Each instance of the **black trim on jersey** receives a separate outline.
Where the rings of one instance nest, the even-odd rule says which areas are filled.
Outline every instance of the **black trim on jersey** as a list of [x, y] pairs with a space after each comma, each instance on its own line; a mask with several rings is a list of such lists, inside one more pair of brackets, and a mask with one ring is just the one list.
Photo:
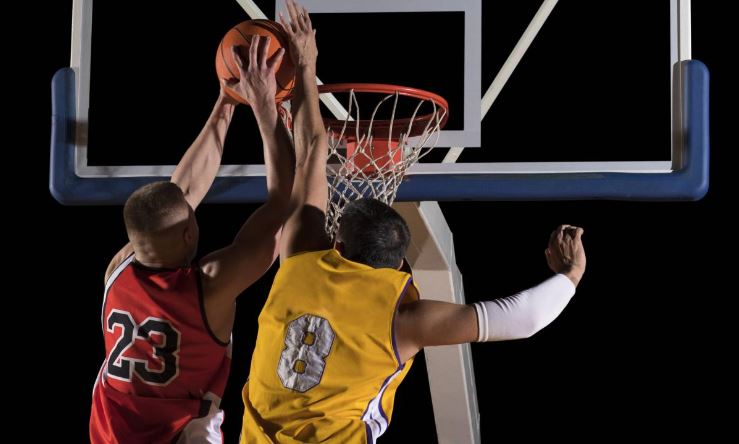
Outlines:
[[196, 279], [198, 291], [199, 305], [202, 319], [206, 330], [213, 340], [218, 344], [225, 347], [229, 345], [230, 341], [223, 341], [215, 335], [210, 326], [207, 317], [204, 302], [204, 293], [202, 285], [202, 270], [198, 266], [194, 265], [193, 266], [197, 272], [196, 275]]
[[[107, 304], [108, 294], [114, 283], [118, 279], [122, 273], [131, 263], [135, 262], [135, 259], [130, 262], [125, 267], [121, 268], [121, 266], [133, 256], [136, 252], [132, 252], [114, 269], [111, 275], [105, 283], [104, 292], [101, 315], [101, 323], [104, 335], [107, 330], [105, 323], [105, 312]], [[113, 279], [112, 277], [120, 268], [120, 272]]]

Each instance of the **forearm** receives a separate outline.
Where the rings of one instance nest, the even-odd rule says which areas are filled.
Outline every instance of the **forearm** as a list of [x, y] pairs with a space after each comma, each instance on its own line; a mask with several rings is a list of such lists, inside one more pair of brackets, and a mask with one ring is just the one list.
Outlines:
[[201, 132], [179, 162], [172, 176], [171, 181], [177, 184], [183, 191], [188, 202], [193, 208], [197, 207], [207, 193], [215, 178], [220, 167], [225, 137], [233, 115], [234, 105], [226, 102], [223, 96], [219, 96], [212, 112]]
[[325, 214], [328, 198], [328, 187], [326, 173], [327, 144], [325, 131], [322, 126], [318, 104], [318, 96], [314, 71], [305, 68], [299, 75], [296, 87], [297, 91], [293, 100], [293, 131], [296, 157], [295, 177], [289, 205], [289, 217], [285, 223], [282, 235], [281, 258], [286, 258], [299, 251], [319, 250], [330, 247], [324, 230], [325, 222]]
[[284, 206], [287, 206], [293, 183], [295, 171], [295, 155], [292, 143], [286, 129], [277, 112], [276, 104], [272, 101], [254, 107], [254, 112], [259, 128], [263, 144], [264, 160], [265, 159], [268, 200], [283, 202]]
[[557, 274], [537, 286], [521, 292], [515, 295], [490, 301], [478, 302], [473, 305], [477, 315], [478, 325], [478, 342], [495, 341], [526, 338], [531, 336], [552, 322], [563, 310], [575, 292], [575, 286], [569, 278], [562, 274]]
[[325, 139], [326, 133], [320, 113], [319, 100], [316, 78], [315, 67], [306, 66], [298, 69], [294, 97], [292, 102], [293, 122], [293, 134], [298, 152], [297, 164], [299, 168], [307, 165], [309, 158], [324, 151], [320, 146], [320, 141]]
[[325, 164], [327, 160], [327, 152], [326, 133], [320, 113], [318, 92], [315, 74], [315, 68], [309, 66], [298, 69], [295, 98], [293, 102], [293, 134], [296, 150], [296, 174], [291, 206], [297, 210], [306, 205], [310, 205], [324, 211], [327, 204], [328, 195]]

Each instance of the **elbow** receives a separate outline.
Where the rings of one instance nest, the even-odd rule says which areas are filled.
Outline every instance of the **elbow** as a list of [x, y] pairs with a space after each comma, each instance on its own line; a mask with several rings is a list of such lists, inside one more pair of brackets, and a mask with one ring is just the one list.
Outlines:
[[520, 334], [519, 338], [522, 339], [530, 338], [540, 331], [549, 324], [549, 321], [545, 319], [541, 316], [536, 313], [532, 313], [524, 319], [521, 320], [520, 327]]
[[269, 190], [267, 198], [263, 206], [263, 208], [275, 217], [283, 220], [287, 218], [290, 212], [291, 202], [291, 198], [290, 193], [279, 190]]
[[539, 332], [540, 328], [532, 327], [524, 329], [523, 329], [518, 337], [518, 339], [527, 339], [532, 337], [537, 333]]

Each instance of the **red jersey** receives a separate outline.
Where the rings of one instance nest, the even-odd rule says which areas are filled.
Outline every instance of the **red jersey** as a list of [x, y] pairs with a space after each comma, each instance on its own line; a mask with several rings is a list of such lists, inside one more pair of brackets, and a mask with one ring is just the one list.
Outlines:
[[230, 368], [230, 344], [221, 342], [212, 332], [206, 320], [199, 268], [195, 266], [173, 269], [152, 269], [137, 263], [131, 254], [113, 273], [106, 284], [102, 315], [102, 323], [106, 356], [94, 387], [90, 426], [91, 443], [222, 443], [220, 428], [224, 414], [219, 408]]

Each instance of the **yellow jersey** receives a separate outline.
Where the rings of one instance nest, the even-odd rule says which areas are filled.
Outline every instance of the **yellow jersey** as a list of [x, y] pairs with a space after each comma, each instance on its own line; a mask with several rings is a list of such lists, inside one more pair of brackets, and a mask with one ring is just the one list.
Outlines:
[[332, 443], [362, 444], [371, 443], [387, 429], [392, 414], [395, 391], [412, 364], [412, 359], [400, 364], [394, 338], [393, 321], [399, 302], [417, 299], [418, 295], [409, 273], [387, 268], [378, 269], [347, 260], [334, 249], [297, 254], [282, 263], [259, 319], [259, 330], [250, 368], [250, 375], [242, 394], [245, 406], [241, 444]]

